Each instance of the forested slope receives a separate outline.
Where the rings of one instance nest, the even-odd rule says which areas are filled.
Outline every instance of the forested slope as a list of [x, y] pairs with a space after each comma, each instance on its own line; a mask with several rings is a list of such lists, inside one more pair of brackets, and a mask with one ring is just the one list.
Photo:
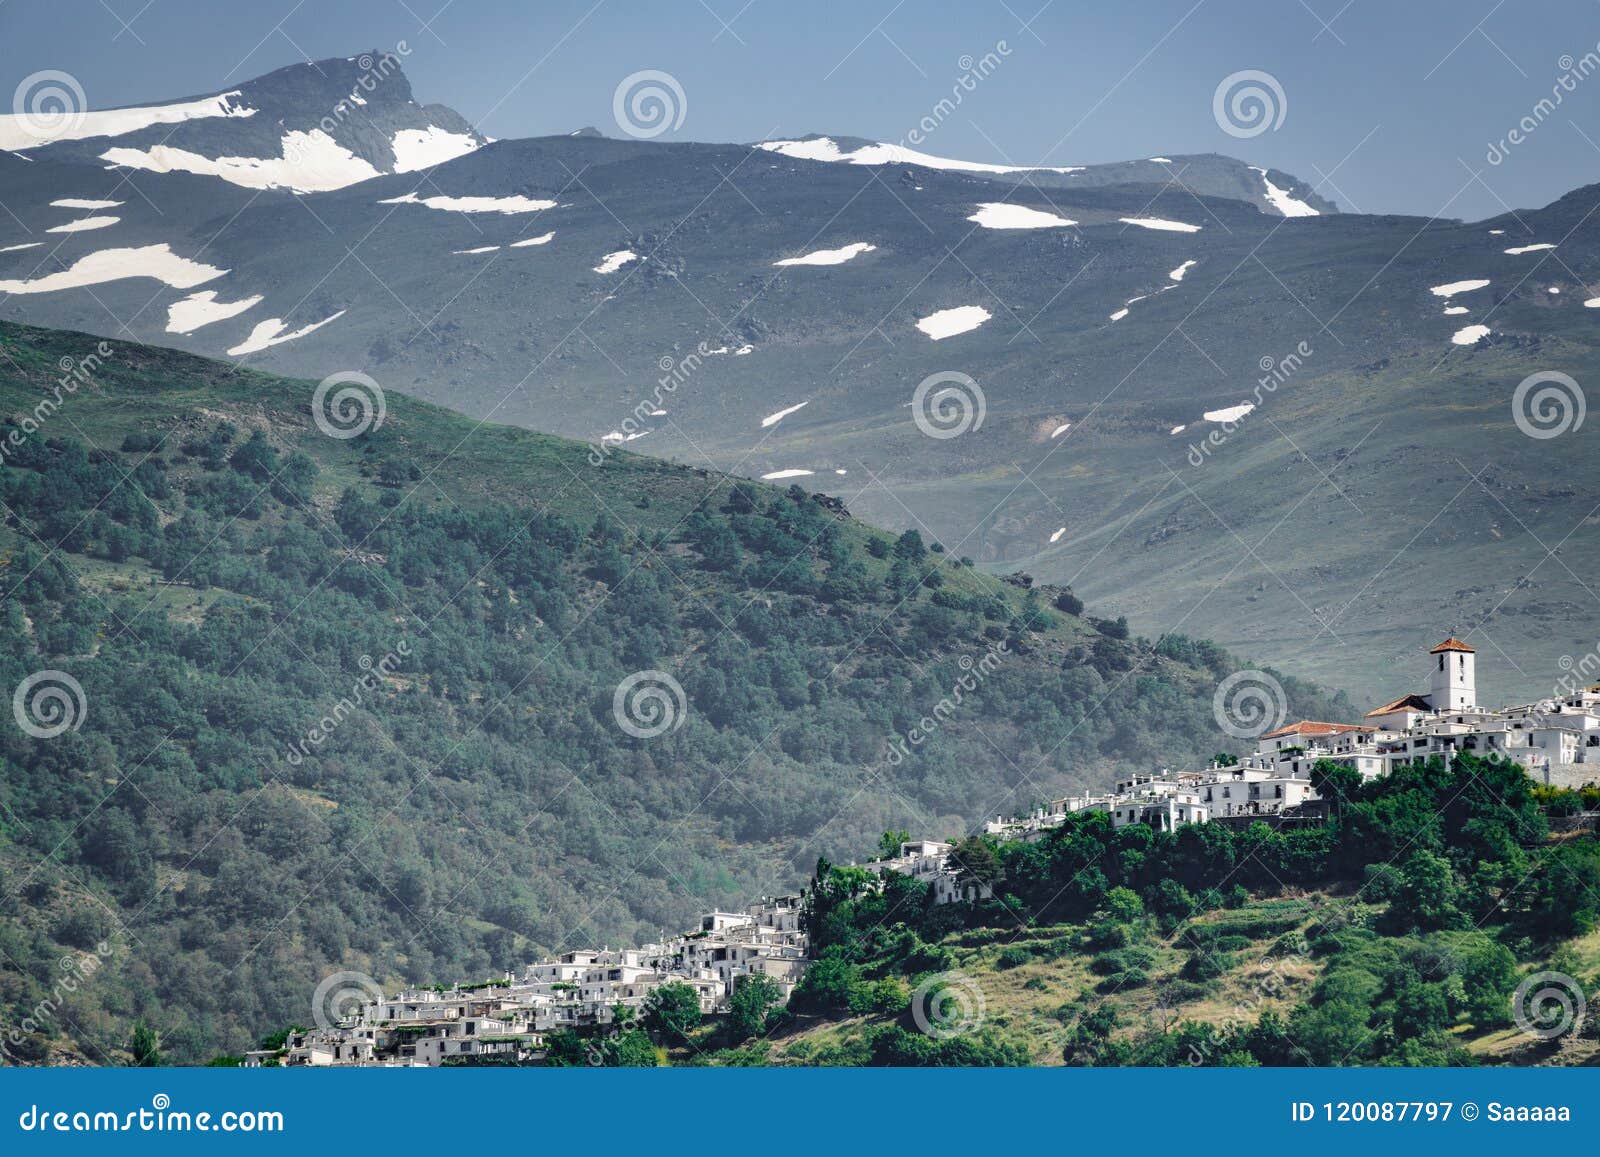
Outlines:
[[[28, 1025], [7, 1059], [120, 1062], [134, 1021], [149, 1020], [179, 1062], [249, 1047], [263, 1026], [304, 1021], [318, 980], [348, 968], [388, 981], [476, 976], [564, 946], [642, 940], [705, 909], [800, 885], [820, 854], [841, 862], [866, 852], [885, 827], [943, 836], [1073, 786], [1105, 786], [1115, 769], [1200, 760], [1225, 745], [1210, 706], [1218, 677], [1239, 665], [1216, 647], [1177, 637], [1147, 643], [1060, 593], [1002, 585], [915, 535], [885, 536], [816, 497], [474, 421], [390, 393], [382, 421], [354, 438], [330, 436], [312, 416], [313, 383], [273, 378], [158, 349], [0, 325], [0, 502], [0, 686], [8, 695], [44, 672], [0, 728], [0, 994], [8, 1026]], [[1295, 713], [1335, 718], [1349, 706], [1284, 677]], [[62, 958], [105, 945], [104, 963], [87, 982], [60, 992]], [[620, 684], [641, 671], [666, 697], [614, 707]], [[66, 727], [35, 694], [65, 686]]]

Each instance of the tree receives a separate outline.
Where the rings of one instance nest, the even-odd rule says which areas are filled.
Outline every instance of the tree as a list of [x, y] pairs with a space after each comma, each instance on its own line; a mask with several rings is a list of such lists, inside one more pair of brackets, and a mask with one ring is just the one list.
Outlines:
[[847, 960], [843, 950], [835, 945], [824, 950], [819, 958], [812, 963], [794, 992], [789, 1007], [798, 1012], [818, 1013], [841, 1012], [850, 1009], [855, 992], [862, 980], [859, 968]]
[[958, 881], [963, 887], [972, 886], [979, 889], [985, 886], [992, 886], [999, 877], [999, 860], [991, 843], [981, 835], [973, 834], [962, 839], [950, 853], [950, 860], [956, 868]]
[[158, 1067], [164, 1064], [159, 1037], [155, 1030], [142, 1019], [134, 1023], [128, 1049], [131, 1056], [130, 1065], [134, 1067]]
[[1111, 889], [1106, 895], [1102, 906], [1108, 919], [1121, 923], [1131, 923], [1141, 918], [1144, 914], [1144, 904], [1139, 895], [1130, 888], [1120, 886]]
[[926, 556], [926, 550], [920, 534], [917, 529], [913, 528], [904, 532], [895, 543], [894, 548], [895, 555], [912, 563], [920, 562]]
[[1427, 931], [1459, 927], [1463, 917], [1457, 903], [1460, 887], [1453, 867], [1446, 857], [1424, 850], [1419, 850], [1406, 860], [1401, 869], [1405, 882], [1391, 906], [1390, 915], [1396, 926], [1403, 929], [1416, 928]]
[[1327, 800], [1334, 811], [1342, 811], [1345, 803], [1359, 798], [1359, 793], [1364, 781], [1360, 772], [1347, 764], [1326, 760], [1317, 760], [1311, 772], [1311, 787], [1322, 799]]
[[763, 973], [749, 973], [735, 977], [733, 993], [730, 998], [727, 1025], [729, 1033], [736, 1044], [765, 1032], [769, 1015], [781, 998], [781, 991], [776, 981]]
[[233, 468], [258, 482], [268, 482], [279, 470], [278, 454], [261, 430], [255, 430], [248, 440], [235, 449], [229, 461]]
[[889, 859], [899, 856], [901, 845], [911, 840], [910, 834], [902, 830], [887, 830], [881, 834], [878, 845], [879, 857], [883, 859]]
[[700, 1025], [702, 1017], [698, 993], [691, 985], [679, 982], [672, 982], [655, 989], [644, 1002], [644, 1027], [671, 1042], [686, 1038], [689, 1032]]

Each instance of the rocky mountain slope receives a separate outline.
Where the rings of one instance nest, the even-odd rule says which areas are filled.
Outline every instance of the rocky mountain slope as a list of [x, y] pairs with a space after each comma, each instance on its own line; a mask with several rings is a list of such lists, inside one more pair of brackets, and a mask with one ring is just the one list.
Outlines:
[[[358, 369], [399, 390], [483, 417], [674, 460], [845, 493], [853, 509], [897, 530], [917, 526], [993, 572], [1023, 571], [1127, 606], [1138, 630], [1196, 632], [1381, 700], [1394, 697], [1393, 663], [1448, 630], [1486, 650], [1485, 691], [1495, 702], [1549, 693], [1562, 655], [1582, 656], [1600, 633], [1592, 523], [1600, 498], [1591, 425], [1578, 421], [1598, 324], [1597, 186], [1483, 223], [1335, 213], [1294, 177], [1219, 156], [1173, 156], [1062, 170], [955, 167], [928, 143], [917, 150], [836, 136], [725, 146], [571, 136], [496, 142], [421, 172], [388, 173], [380, 142], [334, 136], [388, 175], [310, 195], [237, 186], [209, 175], [104, 168], [98, 141], [67, 142], [0, 159], [12, 220], [0, 236], [0, 315], [128, 337], [303, 375]], [[216, 135], [258, 130], [258, 117], [210, 116], [178, 127]], [[1527, 408], [1545, 393], [1518, 384], [1545, 371], [1569, 375], [1542, 415]]]

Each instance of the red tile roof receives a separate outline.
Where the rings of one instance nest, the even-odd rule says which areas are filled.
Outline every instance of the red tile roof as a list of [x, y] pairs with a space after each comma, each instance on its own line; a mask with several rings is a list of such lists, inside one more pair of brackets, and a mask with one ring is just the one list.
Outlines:
[[1296, 722], [1266, 734], [1261, 738], [1268, 739], [1294, 734], [1299, 735], [1323, 735], [1363, 729], [1360, 725], [1312, 721]]
[[1432, 704], [1424, 697], [1412, 693], [1367, 713], [1366, 718], [1383, 715], [1405, 709], [1427, 712], [1432, 712]]
[[1443, 652], [1458, 652], [1475, 653], [1475, 649], [1452, 636], [1431, 650], [1429, 654], [1435, 654]]

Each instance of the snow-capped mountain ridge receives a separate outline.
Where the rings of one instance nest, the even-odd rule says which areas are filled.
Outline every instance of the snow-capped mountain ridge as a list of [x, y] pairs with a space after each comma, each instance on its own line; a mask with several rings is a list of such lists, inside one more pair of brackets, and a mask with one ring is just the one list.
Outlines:
[[420, 170], [472, 152], [487, 140], [446, 105], [418, 106], [397, 55], [375, 52], [353, 57], [289, 66], [225, 91], [171, 102], [44, 116], [25, 113], [0, 117], [0, 147], [33, 158], [98, 162], [134, 170], [207, 174], [247, 188], [309, 192], [333, 190], [386, 174]]
[[769, 139], [755, 143], [757, 148], [792, 160], [859, 166], [895, 166], [969, 174], [975, 177], [1021, 182], [1042, 188], [1085, 189], [1114, 185], [1147, 185], [1184, 190], [1199, 196], [1218, 196], [1248, 202], [1267, 215], [1301, 217], [1338, 213], [1337, 206], [1295, 176], [1219, 154], [1172, 155], [1096, 164], [1040, 165], [981, 162], [939, 155], [905, 145], [837, 135], [809, 134], [801, 137]]

